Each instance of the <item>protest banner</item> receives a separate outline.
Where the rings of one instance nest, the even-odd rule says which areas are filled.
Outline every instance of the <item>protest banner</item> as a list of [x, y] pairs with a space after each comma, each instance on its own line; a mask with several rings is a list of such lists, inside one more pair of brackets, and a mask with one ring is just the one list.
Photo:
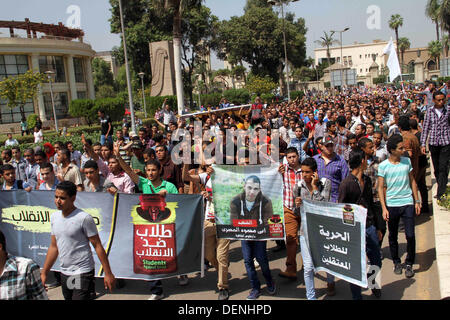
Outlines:
[[303, 226], [306, 241], [314, 266], [315, 272], [324, 271], [346, 281], [363, 287], [367, 287], [366, 261], [366, 254], [365, 250], [366, 244], [366, 220], [367, 210], [360, 206], [352, 204], [340, 204], [303, 200], [303, 204], [301, 207], [301, 222]]
[[[202, 263], [203, 200], [201, 195], [169, 195], [165, 198], [159, 195], [127, 194], [119, 194], [78, 192], [75, 206], [92, 215], [96, 224], [102, 244], [108, 256], [111, 267], [116, 278], [142, 279], [149, 280], [166, 278], [200, 271]], [[34, 191], [29, 193], [24, 191], [2, 191], [0, 195], [0, 227], [7, 239], [7, 249], [11, 254], [32, 259], [42, 267], [44, 263], [51, 238], [51, 226], [50, 221], [52, 213], [57, 211], [54, 201], [54, 191]], [[103, 276], [103, 270], [93, 248], [91, 248], [94, 258], [97, 277]], [[60, 271], [58, 259], [51, 270]]]
[[213, 200], [218, 238], [238, 240], [276, 240], [285, 238], [283, 206], [283, 187], [282, 178], [276, 166], [243, 166], [213, 165], [214, 171], [212, 178]]

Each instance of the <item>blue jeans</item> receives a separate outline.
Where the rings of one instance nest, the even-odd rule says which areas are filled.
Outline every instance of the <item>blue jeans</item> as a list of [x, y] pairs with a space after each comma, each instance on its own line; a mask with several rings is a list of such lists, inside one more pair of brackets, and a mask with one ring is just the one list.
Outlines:
[[[304, 278], [306, 290], [306, 296], [308, 300], [316, 300], [315, 292], [314, 279], [314, 268], [313, 264], [312, 259], [307, 246], [306, 239], [303, 234], [300, 237], [300, 248], [303, 262], [304, 270]], [[334, 276], [327, 273], [327, 283], [333, 283], [335, 278]]]
[[[379, 241], [377, 233], [375, 226], [371, 226], [366, 229], [366, 253], [371, 265], [376, 265], [381, 269], [382, 264], [381, 261], [381, 257], [380, 250]], [[361, 291], [361, 287], [357, 285], [350, 283], [350, 288], [352, 295], [353, 300], [361, 300], [362, 298]]]
[[105, 139], [105, 135], [101, 135], [101, 142], [100, 140], [101, 145], [104, 145], [106, 141], [107, 140], [109, 142], [112, 144], [113, 142], [112, 137], [110, 134], [106, 140], [106, 137]]
[[267, 241], [248, 241], [242, 240], [241, 242], [244, 261], [248, 277], [250, 278], [252, 289], [260, 290], [261, 285], [259, 280], [257, 274], [254, 263], [254, 257], [258, 261], [267, 285], [272, 285], [273, 281], [270, 270], [269, 265], [266, 249]]
[[389, 233], [389, 245], [392, 259], [395, 264], [401, 263], [398, 252], [398, 231], [400, 218], [402, 218], [404, 223], [405, 229], [405, 234], [407, 242], [407, 256], [405, 260], [405, 265], [413, 265], [415, 260], [415, 209], [414, 205], [407, 205], [409, 206], [397, 207], [388, 207], [389, 215], [388, 227]]
[[151, 280], [150, 282], [149, 280], [150, 289], [151, 293], [156, 295], [160, 295], [164, 293], [163, 292], [162, 284], [161, 280]]

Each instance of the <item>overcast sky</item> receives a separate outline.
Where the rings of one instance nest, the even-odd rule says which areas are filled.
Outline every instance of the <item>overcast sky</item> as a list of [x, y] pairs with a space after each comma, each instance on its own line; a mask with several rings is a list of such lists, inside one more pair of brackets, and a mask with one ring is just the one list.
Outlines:
[[[393, 0], [303, 0], [296, 2], [290, 3], [286, 10], [295, 13], [296, 17], [305, 17], [307, 29], [307, 55], [313, 57], [314, 51], [318, 46], [314, 41], [318, 39], [323, 35], [323, 31], [340, 30], [350, 26], [350, 30], [344, 33], [343, 44], [352, 44], [356, 42], [368, 43], [375, 39], [388, 40], [396, 34], [387, 26], [391, 15], [398, 13], [404, 18], [404, 24], [399, 32], [401, 37], [406, 37], [410, 39], [412, 48], [427, 46], [428, 42], [436, 38], [434, 25], [424, 14], [426, 0], [411, 0], [407, 1]], [[11, 20], [22, 21], [27, 18], [34, 22], [53, 23], [62, 22], [67, 25], [71, 14], [66, 11], [72, 4], [80, 8], [80, 21], [81, 27], [86, 33], [86, 39], [96, 51], [107, 51], [121, 43], [119, 35], [110, 33], [109, 19], [111, 15], [109, 1], [105, 0], [16, 0], [14, 1], [2, 1], [2, 9], [0, 13], [0, 20]], [[205, 3], [220, 20], [242, 15], [246, 0], [206, 0]], [[212, 53], [213, 69], [223, 68], [223, 64]], [[10, 32], [6, 29], [0, 29], [4, 35]], [[366, 25], [369, 21], [370, 28]]]

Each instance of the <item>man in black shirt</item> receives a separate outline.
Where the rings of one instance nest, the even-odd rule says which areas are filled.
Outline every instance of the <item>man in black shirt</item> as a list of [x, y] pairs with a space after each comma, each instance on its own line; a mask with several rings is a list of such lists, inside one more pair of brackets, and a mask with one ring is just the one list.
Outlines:
[[[367, 163], [364, 151], [357, 149], [350, 153], [349, 158], [349, 165], [352, 172], [343, 181], [339, 188], [339, 195], [338, 202], [341, 203], [355, 204], [363, 206], [367, 209], [366, 228], [366, 253], [372, 266], [378, 266], [381, 273], [381, 260], [379, 242], [377, 231], [381, 217], [377, 213], [374, 209], [373, 195], [372, 188], [372, 183], [370, 178], [363, 173], [367, 168]], [[350, 283], [353, 300], [362, 300], [361, 287]], [[371, 290], [376, 297], [381, 297], [381, 289], [375, 288]]]
[[99, 110], [98, 113], [99, 118], [101, 126], [101, 144], [104, 145], [107, 139], [112, 145], [113, 144], [112, 135], [112, 122], [109, 116], [105, 114], [104, 110]]

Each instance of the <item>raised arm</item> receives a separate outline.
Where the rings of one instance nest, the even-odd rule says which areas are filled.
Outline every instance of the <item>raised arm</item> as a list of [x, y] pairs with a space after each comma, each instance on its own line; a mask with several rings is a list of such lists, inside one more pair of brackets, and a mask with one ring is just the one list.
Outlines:
[[129, 165], [124, 161], [120, 155], [120, 151], [119, 149], [120, 147], [118, 143], [114, 143], [113, 152], [117, 159], [119, 164], [125, 172], [131, 179], [136, 185], [139, 185], [139, 177]]

